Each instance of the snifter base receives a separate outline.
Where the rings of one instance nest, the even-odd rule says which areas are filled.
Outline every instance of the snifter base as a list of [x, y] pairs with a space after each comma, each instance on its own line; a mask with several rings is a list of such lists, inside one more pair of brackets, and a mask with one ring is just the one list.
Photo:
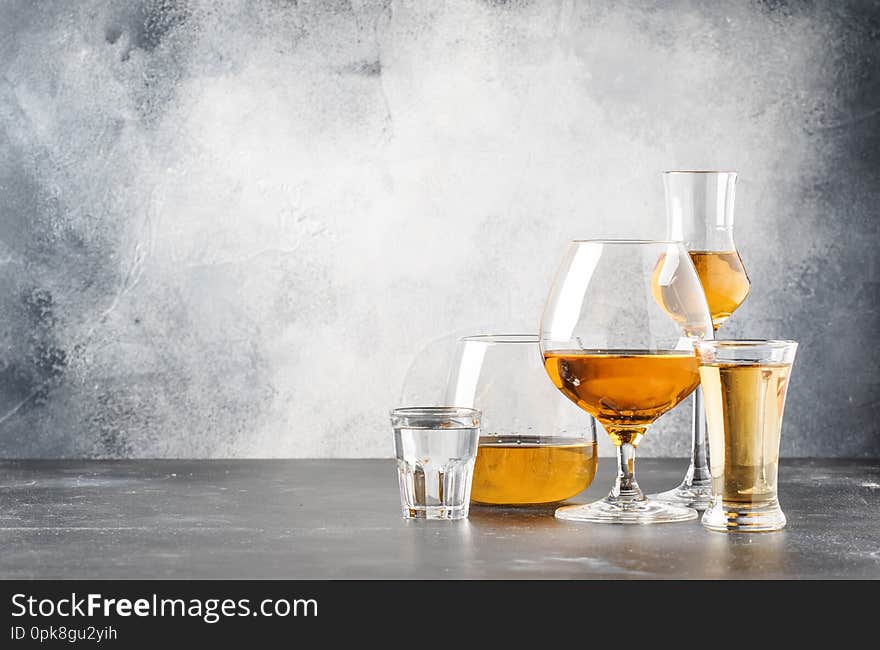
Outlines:
[[555, 513], [556, 518], [568, 521], [596, 523], [641, 524], [671, 523], [692, 520], [698, 517], [697, 511], [690, 508], [661, 502], [651, 499], [621, 502], [607, 498], [590, 504], [566, 506], [558, 508]]
[[718, 532], [770, 532], [780, 530], [786, 526], [786, 518], [777, 499], [758, 503], [744, 503], [740, 504], [723, 501], [720, 497], [716, 497], [703, 515], [701, 522], [706, 529]]

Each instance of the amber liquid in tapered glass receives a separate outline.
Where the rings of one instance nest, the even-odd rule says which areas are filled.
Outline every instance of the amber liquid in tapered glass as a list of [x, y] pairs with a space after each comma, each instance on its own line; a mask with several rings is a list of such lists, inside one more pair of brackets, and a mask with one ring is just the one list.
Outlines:
[[545, 368], [552, 381], [567, 397], [602, 423], [616, 445], [627, 443], [637, 445], [647, 426], [687, 397], [699, 383], [699, 365], [694, 352], [633, 350], [603, 351], [576, 350], [548, 352], [544, 354]]
[[475, 502], [487, 504], [534, 504], [558, 502], [571, 497], [585, 489], [592, 483], [597, 467], [597, 451], [595, 442], [552, 437], [496, 436], [483, 436], [480, 440], [474, 470], [471, 498]]
[[790, 364], [724, 364], [701, 365], [700, 371], [707, 412], [709, 416], [709, 444], [713, 452], [710, 458], [714, 493], [721, 495], [724, 501], [743, 503], [761, 503], [776, 497], [780, 435]]
[[750, 290], [750, 282], [739, 254], [735, 249], [730, 251], [690, 251], [689, 253], [703, 288], [713, 323], [713, 327], [716, 331], [745, 300]]

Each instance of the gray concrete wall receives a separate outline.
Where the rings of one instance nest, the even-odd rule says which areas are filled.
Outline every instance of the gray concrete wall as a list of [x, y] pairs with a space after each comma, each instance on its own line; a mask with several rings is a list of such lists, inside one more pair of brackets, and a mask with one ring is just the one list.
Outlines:
[[[431, 365], [455, 333], [535, 330], [545, 293], [567, 239], [607, 235], [663, 237], [662, 169], [673, 168], [738, 168], [737, 239], [753, 283], [752, 294], [724, 331], [729, 336], [784, 337], [801, 341], [783, 435], [786, 455], [879, 456], [877, 331], [880, 92], [876, 2], [318, 2], [246, 1], [45, 2], [5, 1], [0, 22], [0, 454], [6, 456], [388, 456], [391, 448], [386, 410], [438, 378]], [[686, 408], [663, 419], [641, 447], [644, 455], [684, 455], [688, 448]]]

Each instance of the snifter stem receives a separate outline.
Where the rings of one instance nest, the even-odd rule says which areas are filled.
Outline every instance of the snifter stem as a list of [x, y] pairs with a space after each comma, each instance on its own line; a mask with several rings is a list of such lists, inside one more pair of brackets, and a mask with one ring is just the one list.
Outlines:
[[635, 445], [624, 443], [616, 447], [617, 455], [617, 477], [607, 500], [622, 504], [639, 502], [647, 500], [639, 487], [634, 475], [635, 451]]

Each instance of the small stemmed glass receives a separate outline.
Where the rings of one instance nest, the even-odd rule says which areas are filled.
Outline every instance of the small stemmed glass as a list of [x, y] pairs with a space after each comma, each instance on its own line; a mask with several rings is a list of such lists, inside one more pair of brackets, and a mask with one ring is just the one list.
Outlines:
[[[669, 171], [664, 173], [664, 180], [668, 233], [669, 239], [682, 242], [688, 251], [704, 291], [715, 332], [742, 303], [749, 293], [750, 283], [733, 238], [734, 191], [737, 174], [731, 171]], [[712, 490], [709, 464], [706, 421], [702, 390], [699, 386], [694, 392], [691, 461], [683, 482], [674, 489], [651, 496], [659, 500], [704, 510], [711, 501]]]

